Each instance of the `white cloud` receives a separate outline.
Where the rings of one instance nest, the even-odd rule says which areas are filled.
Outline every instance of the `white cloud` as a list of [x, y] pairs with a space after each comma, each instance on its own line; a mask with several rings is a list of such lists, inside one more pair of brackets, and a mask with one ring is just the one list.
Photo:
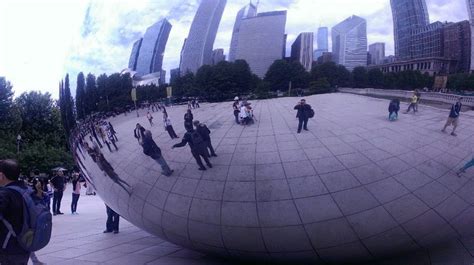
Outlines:
[[[118, 72], [127, 66], [133, 42], [141, 36], [149, 26], [165, 16], [173, 26], [169, 38], [164, 57], [164, 69], [169, 70], [178, 66], [181, 48], [190, 28], [199, 0], [135, 0], [91, 1], [90, 14], [85, 22], [88, 2], [76, 0], [0, 0], [0, 69], [0, 76], [6, 76], [15, 86], [17, 95], [24, 91], [37, 89], [50, 92], [57, 98], [57, 82], [68, 72], [71, 76], [71, 85], [75, 87], [75, 77], [79, 71], [97, 74]], [[368, 42], [386, 42], [387, 54], [393, 54], [393, 27], [389, 0], [261, 0], [258, 11], [288, 10], [288, 15], [286, 31], [288, 35], [287, 48], [288, 55], [292, 43], [300, 32], [310, 31], [315, 32], [320, 25], [331, 27], [353, 14], [366, 18], [368, 22]], [[456, 21], [467, 19], [465, 0], [427, 0], [431, 21]], [[214, 47], [228, 50], [233, 26], [238, 10], [249, 2], [248, 0], [228, 0], [219, 29]]]

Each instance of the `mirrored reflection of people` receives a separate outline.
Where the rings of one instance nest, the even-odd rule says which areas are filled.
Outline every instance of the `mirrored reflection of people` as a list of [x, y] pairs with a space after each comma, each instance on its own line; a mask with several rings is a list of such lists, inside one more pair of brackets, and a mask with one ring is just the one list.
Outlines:
[[299, 121], [297, 133], [301, 133], [302, 128], [303, 129], [307, 131], [308, 131], [307, 125], [312, 111], [310, 104], [306, 104], [306, 100], [305, 99], [301, 99], [301, 100], [294, 108], [294, 110], [297, 110], [297, 114], [296, 117], [297, 117]]
[[191, 126], [187, 131], [183, 137], [182, 142], [174, 145], [172, 148], [184, 147], [187, 143], [190, 146], [191, 152], [197, 163], [200, 171], [206, 170], [202, 162], [201, 157], [203, 158], [209, 168], [212, 168], [212, 165], [209, 160], [209, 156], [206, 144], [204, 140], [197, 131], [195, 131]]
[[63, 170], [58, 170], [56, 174], [51, 180], [50, 182], [52, 186], [53, 190], [53, 215], [60, 215], [64, 214], [60, 211], [61, 206], [61, 202], [63, 197], [63, 192], [65, 191], [66, 187], [65, 179]]
[[[96, 133], [96, 128], [92, 123], [91, 125], [91, 129], [90, 127], [92, 135], [95, 139], [100, 148], [104, 148], [103, 147], [100, 142], [98, 138], [97, 131]], [[91, 140], [92, 142], [92, 139]]]
[[91, 148], [88, 143], [85, 143], [86, 147], [87, 150], [93, 161], [97, 164], [99, 168], [104, 174], [104, 176], [108, 176], [108, 177], [122, 188], [131, 196], [131, 190], [130, 192], [131, 187], [126, 181], [122, 180], [114, 170], [114, 169], [111, 164], [107, 161], [97, 145], [93, 143]]
[[118, 151], [118, 148], [116, 144], [116, 140], [113, 133], [112, 132], [111, 128], [107, 126], [107, 129], [106, 130], [107, 136], [109, 140], [115, 148], [116, 151]]
[[134, 136], [140, 144], [140, 142], [144, 132], [146, 130], [143, 126], [142, 127], [140, 123], [138, 123], [137, 122], [136, 127], [134, 130]]
[[206, 125], [197, 120], [193, 122], [195, 129], [201, 136], [205, 142], [205, 144], [209, 150], [211, 156], [216, 157], [218, 157], [217, 156], [214, 149], [212, 145], [211, 138], [210, 136], [211, 132]]
[[161, 150], [157, 145], [153, 139], [152, 137], [152, 133], [148, 130], [146, 130], [144, 134], [143, 141], [142, 145], [144, 154], [150, 157], [157, 162], [161, 166], [162, 170], [162, 174], [169, 177], [174, 171], [170, 169], [170, 168], [165, 160], [162, 155]]
[[461, 102], [463, 98], [461, 97], [460, 97], [455, 104], [452, 105], [448, 119], [443, 129], [442, 128], [442, 132], [445, 132], [447, 127], [452, 125], [453, 127], [453, 129], [451, 135], [453, 136], [457, 136], [457, 134], [455, 132], [459, 124], [459, 119], [460, 113], [462, 109], [462, 104]]
[[187, 131], [190, 129], [192, 130], [193, 128], [193, 115], [191, 109], [188, 109], [185, 115], [184, 116], [184, 126]]
[[120, 215], [114, 211], [108, 206], [106, 205], [107, 220], [106, 223], [106, 230], [103, 231], [103, 233], [111, 233], [118, 234], [119, 232], [119, 223]]
[[118, 141], [118, 139], [116, 135], [117, 134], [113, 126], [109, 121], [108, 123], [108, 128], [112, 134], [115, 139], [115, 141], [119, 142]]
[[150, 126], [153, 126], [154, 125], [153, 121], [153, 117], [151, 113], [149, 111], [147, 114], [147, 118], [150, 124]]
[[168, 115], [164, 115], [163, 120], [164, 118], [164, 126], [169, 135], [170, 135], [171, 139], [175, 139], [179, 138], [175, 132], [170, 119], [169, 119]]

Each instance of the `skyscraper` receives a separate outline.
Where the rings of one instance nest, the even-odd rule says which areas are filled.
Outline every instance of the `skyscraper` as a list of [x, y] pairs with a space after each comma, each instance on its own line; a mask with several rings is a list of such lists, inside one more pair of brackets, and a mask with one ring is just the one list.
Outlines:
[[[136, 61], [136, 67], [132, 68], [140, 75], [146, 75], [152, 73], [160, 72], [162, 69], [163, 59], [164, 53], [168, 39], [172, 26], [166, 19], [162, 19], [151, 26], [147, 29], [142, 41], [140, 46], [139, 44], [139, 50], [138, 57]], [[135, 49], [136, 42], [132, 51], [132, 56]]]
[[425, 0], [390, 0], [391, 4], [394, 26], [395, 52], [395, 57], [399, 60], [406, 60], [412, 58], [411, 44], [413, 31], [426, 26], [429, 24], [429, 16]]
[[136, 41], [133, 45], [133, 46], [129, 61], [129, 65], [128, 68], [134, 71], [136, 71], [137, 64], [139, 53], [143, 38], [140, 38], [140, 39]]
[[212, 60], [212, 65], [215, 65], [222, 61], [225, 61], [224, 49], [215, 49], [214, 51], [213, 49]]
[[320, 27], [318, 28], [317, 37], [317, 48], [314, 52], [314, 60], [317, 60], [324, 52], [328, 52], [328, 28], [326, 27]]
[[237, 15], [236, 18], [234, 26], [229, 52], [229, 61], [231, 62], [235, 61], [236, 52], [238, 44], [238, 36], [240, 31], [240, 27], [242, 22], [244, 19], [256, 16], [257, 12], [257, 10], [256, 6], [251, 3], [247, 5], [240, 10]]
[[238, 43], [236, 51], [236, 60], [241, 59], [246, 60], [250, 67], [253, 73], [262, 78], [264, 77], [271, 64], [276, 60], [283, 58], [283, 51], [286, 44], [285, 41], [285, 29], [287, 13], [286, 11], [276, 11], [272, 12], [260, 13], [256, 16], [242, 20], [240, 31], [238, 35]]
[[313, 40], [314, 36], [312, 32], [303, 32], [305, 33], [300, 33], [295, 41], [292, 45], [291, 50], [291, 58], [293, 61], [297, 61], [301, 63], [306, 70], [307, 71], [311, 71], [313, 60]]
[[211, 64], [213, 47], [217, 32], [224, 9], [226, 4], [226, 0], [202, 0], [197, 11], [191, 26], [187, 40], [185, 44], [180, 65], [180, 73], [184, 74], [188, 71], [195, 73], [202, 65]]
[[333, 58], [336, 63], [343, 65], [351, 71], [358, 66], [367, 66], [367, 27], [366, 20], [360, 17], [353, 15], [332, 28], [332, 46]]
[[382, 64], [385, 57], [385, 43], [379, 43], [381, 42], [377, 43], [374, 43], [370, 45], [369, 45], [370, 63], [371, 64], [375, 65]]
[[473, 71], [474, 71], [474, 0], [466, 0], [467, 4], [467, 8], [470, 22], [471, 32], [471, 63], [470, 70]]

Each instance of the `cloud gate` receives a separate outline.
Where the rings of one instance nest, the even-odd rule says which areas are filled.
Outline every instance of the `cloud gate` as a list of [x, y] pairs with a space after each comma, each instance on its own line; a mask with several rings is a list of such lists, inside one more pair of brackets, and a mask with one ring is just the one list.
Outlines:
[[[342, 94], [307, 97], [307, 102], [316, 110], [316, 117], [309, 122], [309, 130], [297, 135], [294, 106], [298, 99], [286, 98], [251, 102], [256, 116], [254, 124], [244, 126], [236, 124], [232, 112], [232, 103], [201, 104], [201, 108], [193, 110], [194, 118], [208, 125], [211, 131], [212, 142], [218, 156], [210, 159], [213, 167], [200, 172], [188, 147], [172, 149], [173, 145], [180, 142], [185, 132], [183, 121], [187, 106], [169, 106], [166, 110], [180, 139], [171, 139], [161, 123], [163, 115], [160, 111], [151, 112], [155, 125], [151, 126], [146, 117], [147, 110], [141, 109], [139, 118], [132, 112], [103, 120], [96, 126], [85, 122], [75, 137], [74, 156], [83, 173], [105, 203], [130, 222], [148, 232], [178, 245], [203, 252], [238, 258], [311, 262], [315, 264], [325, 264], [337, 262], [366, 262], [432, 248], [440, 244], [472, 233], [474, 217], [474, 174], [469, 171], [458, 176], [455, 171], [472, 158], [474, 117], [463, 116], [458, 138], [440, 132], [448, 112], [421, 106], [417, 115], [403, 115], [397, 122], [388, 122], [386, 110], [389, 101]], [[162, 175], [160, 164], [145, 153], [134, 133], [137, 122], [149, 130], [173, 172], [171, 176]], [[107, 126], [104, 122], [110, 122], [116, 132], [116, 149], [107, 136]], [[104, 130], [104, 142], [101, 135], [100, 127]]]

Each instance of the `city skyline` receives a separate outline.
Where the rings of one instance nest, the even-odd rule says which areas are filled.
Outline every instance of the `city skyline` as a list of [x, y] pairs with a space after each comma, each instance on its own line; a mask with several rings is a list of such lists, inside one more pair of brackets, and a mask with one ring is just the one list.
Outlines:
[[[0, 75], [5, 76], [15, 85], [16, 95], [28, 90], [37, 89], [50, 92], [57, 98], [57, 83], [66, 73], [70, 74], [73, 84], [78, 71], [91, 72], [95, 74], [118, 72], [127, 66], [133, 43], [143, 35], [146, 28], [161, 18], [168, 18], [173, 26], [165, 54], [163, 68], [169, 71], [179, 65], [179, 56], [184, 39], [189, 31], [190, 25], [197, 8], [198, 1], [181, 1], [171, 4], [160, 1], [132, 3], [128, 2], [111, 3], [103, 1], [96, 1], [74, 5], [29, 3], [26, 9], [20, 2], [8, 0], [0, 4], [0, 31], [7, 41], [0, 45]], [[369, 44], [376, 42], [385, 42], [387, 55], [393, 54], [393, 30], [391, 10], [389, 1], [371, 0], [363, 0], [353, 3], [342, 0], [336, 0], [329, 3], [322, 1], [298, 0], [294, 1], [262, 1], [258, 7], [261, 12], [276, 10], [288, 10], [286, 54], [290, 54], [291, 45], [299, 33], [309, 31], [316, 32], [318, 25], [331, 27], [348, 16], [355, 14], [367, 19]], [[450, 21], [456, 22], [467, 18], [466, 0], [449, 1], [443, 0], [426, 0], [431, 20]], [[239, 10], [249, 3], [249, 1], [228, 1], [218, 32], [214, 48], [223, 48], [228, 55], [235, 18]], [[28, 36], [38, 40], [35, 46], [26, 48], [25, 32], [32, 32], [37, 26], [41, 28]], [[42, 19], [34, 25], [23, 22], [36, 18], [38, 13], [51, 14], [46, 20]], [[37, 69], [42, 69], [41, 62], [49, 62], [49, 71], [40, 73]], [[101, 14], [112, 8], [116, 12], [106, 17]], [[1, 26], [7, 24], [15, 26], [13, 30]], [[69, 21], [65, 25], [60, 25], [59, 21]], [[45, 36], [44, 28], [49, 28]], [[29, 78], [23, 78], [26, 72]], [[30, 19], [25, 19], [26, 14]]]

